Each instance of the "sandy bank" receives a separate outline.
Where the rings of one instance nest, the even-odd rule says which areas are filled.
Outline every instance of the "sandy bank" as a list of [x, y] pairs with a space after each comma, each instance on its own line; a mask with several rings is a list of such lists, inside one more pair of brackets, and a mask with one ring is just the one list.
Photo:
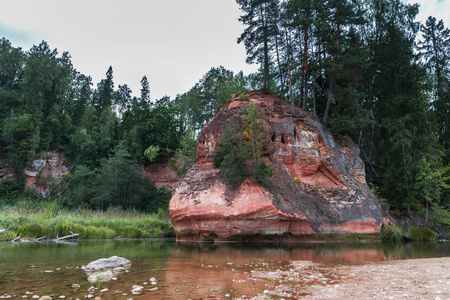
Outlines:
[[424, 299], [445, 300], [450, 299], [450, 257], [438, 258], [401, 260], [378, 263], [370, 263], [362, 265], [346, 266], [337, 266], [331, 267], [304, 261], [291, 261], [291, 270], [279, 270], [271, 272], [252, 271], [252, 278], [273, 278], [274, 285], [267, 286], [267, 290], [252, 299], [381, 299]]

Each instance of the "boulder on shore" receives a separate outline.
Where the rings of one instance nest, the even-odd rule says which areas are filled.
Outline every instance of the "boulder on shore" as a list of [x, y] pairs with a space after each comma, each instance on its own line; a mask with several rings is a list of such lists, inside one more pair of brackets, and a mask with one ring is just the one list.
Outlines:
[[[242, 239], [277, 240], [297, 240], [308, 235], [323, 233], [345, 234], [350, 233], [378, 233], [381, 227], [382, 217], [379, 202], [366, 183], [364, 164], [359, 155], [359, 149], [349, 137], [332, 134], [317, 117], [296, 106], [294, 115], [290, 103], [281, 99], [271, 92], [256, 91], [233, 99], [228, 106], [222, 109], [205, 125], [200, 134], [197, 152], [197, 162], [181, 180], [169, 204], [169, 212], [178, 240], [216, 241]], [[221, 136], [231, 120], [240, 122], [250, 102], [256, 105], [264, 122], [264, 129], [272, 142], [272, 152], [263, 159], [275, 167], [274, 175], [270, 179], [272, 183], [266, 187], [256, 183], [252, 178], [248, 178], [237, 187], [233, 188], [228, 184], [222, 171], [214, 167], [213, 158], [218, 155]]]

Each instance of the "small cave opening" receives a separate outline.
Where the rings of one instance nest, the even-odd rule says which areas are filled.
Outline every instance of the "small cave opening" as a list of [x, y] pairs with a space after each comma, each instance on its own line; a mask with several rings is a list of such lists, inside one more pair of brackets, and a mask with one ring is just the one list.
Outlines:
[[281, 143], [284, 144], [285, 144], [284, 136], [281, 136]]
[[275, 135], [272, 135], [271, 137], [271, 141], [274, 142], [275, 142]]

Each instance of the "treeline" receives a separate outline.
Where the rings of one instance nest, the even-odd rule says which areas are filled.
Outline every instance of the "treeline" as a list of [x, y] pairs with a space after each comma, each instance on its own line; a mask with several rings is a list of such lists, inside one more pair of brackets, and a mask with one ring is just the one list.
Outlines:
[[[263, 88], [271, 90], [321, 118], [334, 132], [350, 135], [359, 146], [366, 165], [367, 178], [381, 198], [386, 198], [399, 212], [415, 210], [427, 213], [431, 207], [434, 215], [449, 222], [450, 182], [450, 33], [443, 23], [431, 17], [422, 25], [415, 20], [419, 7], [391, 0], [236, 0], [242, 11], [240, 20], [246, 28], [238, 39], [247, 49], [247, 62], [262, 64], [259, 72], [245, 76], [241, 73], [236, 74], [222, 67], [212, 69], [187, 92], [174, 98], [150, 99], [150, 84], [145, 76], [141, 80], [140, 96], [134, 96], [126, 84], [115, 86], [112, 67], [107, 70], [105, 78], [94, 86], [91, 78], [78, 72], [74, 67], [67, 51], [60, 55], [45, 42], [26, 51], [13, 47], [6, 38], [0, 39], [0, 158], [16, 170], [16, 179], [0, 185], [0, 191], [12, 199], [23, 190], [23, 168], [36, 158], [41, 157], [50, 149], [61, 149], [72, 166], [71, 172], [57, 182], [68, 182], [53, 189], [62, 202], [71, 207], [105, 208], [110, 205], [119, 205], [125, 208], [153, 209], [152, 199], [165, 199], [161, 192], [143, 179], [140, 167], [148, 156], [176, 154], [172, 166], [181, 174], [193, 163], [197, 136], [205, 122], [230, 100], [230, 95]], [[128, 167], [136, 171], [136, 175], [128, 176], [117, 172]]]
[[13, 168], [16, 178], [3, 180], [0, 185], [0, 198], [3, 203], [13, 203], [23, 191], [25, 182], [24, 167], [32, 164], [33, 160], [45, 157], [50, 150], [57, 149], [66, 156], [66, 163], [71, 169], [56, 179], [48, 198], [55, 198], [64, 205], [73, 208], [84, 208], [105, 209], [110, 206], [120, 206], [126, 209], [131, 208], [154, 212], [160, 207], [167, 208], [170, 192], [156, 189], [144, 176], [142, 166], [145, 162], [144, 151], [150, 147], [159, 148], [158, 155], [169, 155], [179, 152], [172, 164], [179, 173], [185, 172], [195, 157], [196, 136], [203, 125], [220, 107], [229, 101], [231, 93], [242, 93], [251, 89], [250, 79], [240, 73], [236, 75], [222, 67], [212, 69], [189, 91], [172, 99], [165, 97], [151, 101], [149, 83], [145, 75], [141, 81], [140, 97], [132, 96], [132, 92], [126, 84], [115, 86], [112, 66], [107, 71], [105, 77], [94, 88], [92, 78], [77, 71], [72, 64], [70, 54], [65, 52], [61, 55], [44, 41], [27, 51], [14, 47], [5, 37], [0, 42], [0, 169]]
[[450, 182], [450, 30], [441, 22], [430, 16], [424, 25], [415, 20], [420, 6], [406, 4], [398, 0], [236, 0], [242, 11], [241, 22], [247, 27], [237, 41], [244, 44], [247, 50], [247, 62], [261, 64], [263, 87], [275, 91], [282, 96], [318, 116], [336, 132], [350, 135], [361, 148], [361, 155], [365, 162], [368, 179], [393, 206], [401, 211], [422, 208], [427, 215], [429, 206], [449, 224]]

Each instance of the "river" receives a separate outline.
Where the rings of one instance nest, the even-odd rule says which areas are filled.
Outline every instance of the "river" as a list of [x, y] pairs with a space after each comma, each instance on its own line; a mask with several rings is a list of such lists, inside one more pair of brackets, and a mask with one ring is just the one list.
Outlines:
[[[0, 298], [25, 299], [49, 294], [54, 299], [84, 299], [89, 295], [98, 296], [104, 299], [195, 299], [235, 297], [257, 295], [267, 286], [269, 279], [249, 281], [248, 276], [252, 271], [263, 266], [271, 270], [278, 270], [289, 267], [290, 261], [306, 261], [329, 267], [337, 265], [362, 264], [401, 259], [450, 256], [450, 243], [417, 243], [389, 245], [379, 243], [371, 244], [322, 243], [312, 242], [273, 244], [203, 244], [199, 243], [179, 244], [172, 240], [113, 240], [81, 241], [58, 243], [0, 243]], [[131, 268], [125, 273], [117, 276], [117, 280], [99, 283], [88, 283], [86, 274], [81, 267], [92, 261], [111, 256], [120, 256], [131, 260]], [[145, 286], [144, 294], [131, 295], [132, 285]], [[152, 276], [157, 279], [157, 285], [153, 286], [149, 280]], [[148, 290], [155, 287], [159, 288], [153, 292]], [[97, 290], [87, 291], [92, 286]], [[73, 289], [72, 284], [81, 285]]]

